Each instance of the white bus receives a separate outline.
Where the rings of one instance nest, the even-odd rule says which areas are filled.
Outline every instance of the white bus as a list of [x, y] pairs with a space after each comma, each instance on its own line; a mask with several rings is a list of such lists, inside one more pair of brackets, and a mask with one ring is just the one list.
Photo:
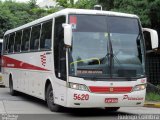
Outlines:
[[[0, 84], [1, 86], [5, 84], [4, 83], [2, 80], [1, 67], [1, 61], [0, 63]], [[1, 60], [1, 53], [2, 49], [3, 39], [0, 39], [0, 62]]]
[[[10, 91], [13, 96], [18, 91], [19, 91], [30, 95], [47, 101], [48, 106], [51, 111], [60, 111], [62, 107], [77, 108], [91, 108], [100, 107], [107, 108], [107, 110], [118, 110], [118, 108], [126, 106], [143, 106], [145, 98], [146, 88], [146, 79], [144, 65], [145, 67], [145, 59], [144, 55], [145, 51], [144, 46], [145, 48], [142, 29], [139, 19], [136, 15], [105, 11], [73, 9], [65, 9], [32, 22], [6, 32], [4, 36], [3, 56], [2, 65], [3, 78], [5, 81], [6, 86], [10, 86]], [[144, 29], [149, 32], [151, 37], [152, 49], [157, 48], [158, 44], [157, 34], [154, 30], [148, 29]]]

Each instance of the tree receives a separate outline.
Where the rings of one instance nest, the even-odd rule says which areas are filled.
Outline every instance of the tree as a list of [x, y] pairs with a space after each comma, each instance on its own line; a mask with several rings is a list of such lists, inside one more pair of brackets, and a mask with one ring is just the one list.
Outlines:
[[127, 13], [135, 14], [139, 16], [142, 22], [142, 25], [145, 26], [149, 26], [151, 25], [148, 14], [149, 12], [149, 10], [147, 8], [148, 4], [147, 0], [114, 0], [114, 8], [111, 10], [115, 11]]
[[58, 10], [57, 8], [53, 8], [45, 10], [46, 9], [39, 8], [36, 4], [36, 0], [31, 0], [27, 3], [21, 3], [10, 0], [9, 0], [2, 2], [0, 0], [0, 9], [1, 7], [0, 14], [0, 38], [4, 37], [3, 36], [3, 33], [9, 29], [11, 29], [22, 25], [32, 21], [34, 20], [42, 17], [52, 13]]
[[28, 3], [31, 9], [39, 7], [37, 5], [37, 0], [30, 0], [29, 3]]
[[97, 0], [98, 4], [101, 4], [104, 10], [110, 10], [114, 8], [114, 0]]
[[65, 8], [67, 8], [71, 6], [73, 6], [67, 1], [69, 0], [57, 0], [59, 6], [61, 6]]
[[95, 6], [97, 2], [96, 0], [79, 0], [79, 1], [75, 3], [74, 7], [76, 8], [87, 9], [93, 9], [94, 8], [94, 4]]
[[98, 2], [95, 0], [79, 0], [75, 3], [74, 4], [74, 0], [69, 0], [71, 1], [65, 0], [57, 0], [58, 4], [63, 7], [66, 8], [74, 8], [89, 9], [93, 9], [94, 5]]

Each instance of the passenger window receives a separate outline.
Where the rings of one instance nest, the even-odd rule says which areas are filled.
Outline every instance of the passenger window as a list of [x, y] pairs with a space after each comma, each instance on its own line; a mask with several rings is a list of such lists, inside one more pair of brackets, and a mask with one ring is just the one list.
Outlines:
[[41, 25], [37, 25], [37, 26], [32, 27], [31, 37], [30, 42], [30, 50], [38, 50], [39, 48], [39, 39], [40, 35]]
[[52, 20], [45, 23], [42, 24], [42, 31], [40, 41], [40, 49], [43, 50], [50, 50], [51, 48], [51, 43], [52, 29], [52, 21]]
[[3, 49], [3, 53], [8, 53], [8, 43], [9, 35], [6, 35], [4, 38], [4, 44]]
[[15, 43], [14, 48], [14, 52], [20, 52], [21, 39], [22, 35], [22, 31], [18, 31], [17, 33], [16, 31]]
[[15, 33], [11, 33], [9, 38], [8, 49], [8, 53], [13, 53], [14, 49], [14, 43], [15, 37]]
[[28, 51], [29, 49], [29, 44], [30, 34], [31, 28], [26, 28], [28, 29], [24, 29], [23, 32], [22, 42], [21, 46], [21, 50], [24, 51]]
[[66, 81], [67, 77], [66, 76], [66, 55], [64, 43], [64, 30], [62, 26], [63, 22], [64, 24], [66, 20], [65, 16], [62, 16], [55, 19], [54, 37], [54, 57], [55, 73], [56, 77], [60, 78], [62, 80]]

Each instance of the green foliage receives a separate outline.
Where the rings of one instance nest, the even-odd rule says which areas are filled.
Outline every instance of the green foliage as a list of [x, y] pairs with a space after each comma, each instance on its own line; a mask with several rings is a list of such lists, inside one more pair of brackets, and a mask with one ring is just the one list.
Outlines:
[[135, 14], [139, 16], [142, 23], [142, 26], [145, 27], [150, 27], [155, 29], [159, 29], [160, 23], [160, 0], [97, 0], [99, 5], [100, 4], [101, 4], [105, 10], [110, 10], [120, 12]]
[[74, 4], [74, 0], [57, 0], [58, 4], [64, 8], [72, 8], [87, 9], [92, 9], [93, 7], [97, 2], [96, 0], [79, 0], [75, 3]]
[[104, 10], [108, 10], [120, 12], [129, 13], [135, 14], [139, 16], [143, 27], [150, 27], [155, 29], [159, 29], [160, 34], [160, 28], [159, 28], [160, 24], [160, 0], [79, 0], [75, 3], [74, 4], [74, 0], [57, 0], [58, 3], [57, 6], [50, 9], [45, 9], [39, 8], [36, 4], [37, 0], [31, 0], [27, 3], [20, 3], [16, 2], [13, 0], [7, 0], [4, 2], [0, 1], [0, 9], [1, 7], [0, 14], [0, 38], [2, 38], [4, 32], [9, 29], [19, 26], [34, 20], [52, 13], [58, 11], [61, 7], [66, 8], [72, 8], [89, 9], [93, 9], [94, 5], [98, 4], [102, 5]]
[[38, 0], [30, 0], [29, 3], [29, 7], [32, 9], [39, 7], [36, 5], [37, 1]]
[[[97, 0], [99, 4], [101, 4], [104, 10], [111, 10], [114, 6], [114, 1], [116, 0]], [[119, 1], [120, 1], [121, 0], [119, 0]]]
[[148, 4], [147, 0], [114, 0], [114, 8], [112, 8], [113, 11], [117, 11], [127, 13], [135, 14], [139, 16], [142, 22], [143, 27], [144, 26], [149, 26], [147, 27], [151, 26], [151, 25], [150, 21], [148, 17], [149, 9], [146, 8], [148, 8]]
[[148, 93], [146, 95], [146, 100], [149, 101], [160, 101], [160, 95], [156, 93], [152, 92]]
[[79, 0], [79, 1], [75, 3], [74, 7], [76, 8], [85, 9], [93, 9], [94, 5], [96, 4], [96, 0]]
[[1, 0], [0, 1], [0, 9], [1, 7], [0, 14], [0, 38], [2, 38], [4, 33], [6, 30], [14, 28], [22, 25], [32, 21], [34, 20], [42, 17], [52, 13], [58, 10], [57, 8], [45, 9], [40, 8], [36, 5], [36, 1], [38, 0], [31, 0], [27, 3], [21, 3], [10, 0], [4, 1], [6, 2], [1, 2]]
[[71, 4], [67, 1], [69, 0], [57, 0], [58, 4], [63, 7], [66, 8], [71, 7], [73, 3]]

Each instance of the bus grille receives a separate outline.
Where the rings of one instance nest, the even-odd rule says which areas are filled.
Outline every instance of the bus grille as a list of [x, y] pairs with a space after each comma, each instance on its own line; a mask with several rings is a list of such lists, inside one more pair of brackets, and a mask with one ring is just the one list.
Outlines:
[[109, 87], [95, 86], [89, 86], [89, 88], [90, 92], [97, 93], [127, 93], [132, 91], [132, 87]]

